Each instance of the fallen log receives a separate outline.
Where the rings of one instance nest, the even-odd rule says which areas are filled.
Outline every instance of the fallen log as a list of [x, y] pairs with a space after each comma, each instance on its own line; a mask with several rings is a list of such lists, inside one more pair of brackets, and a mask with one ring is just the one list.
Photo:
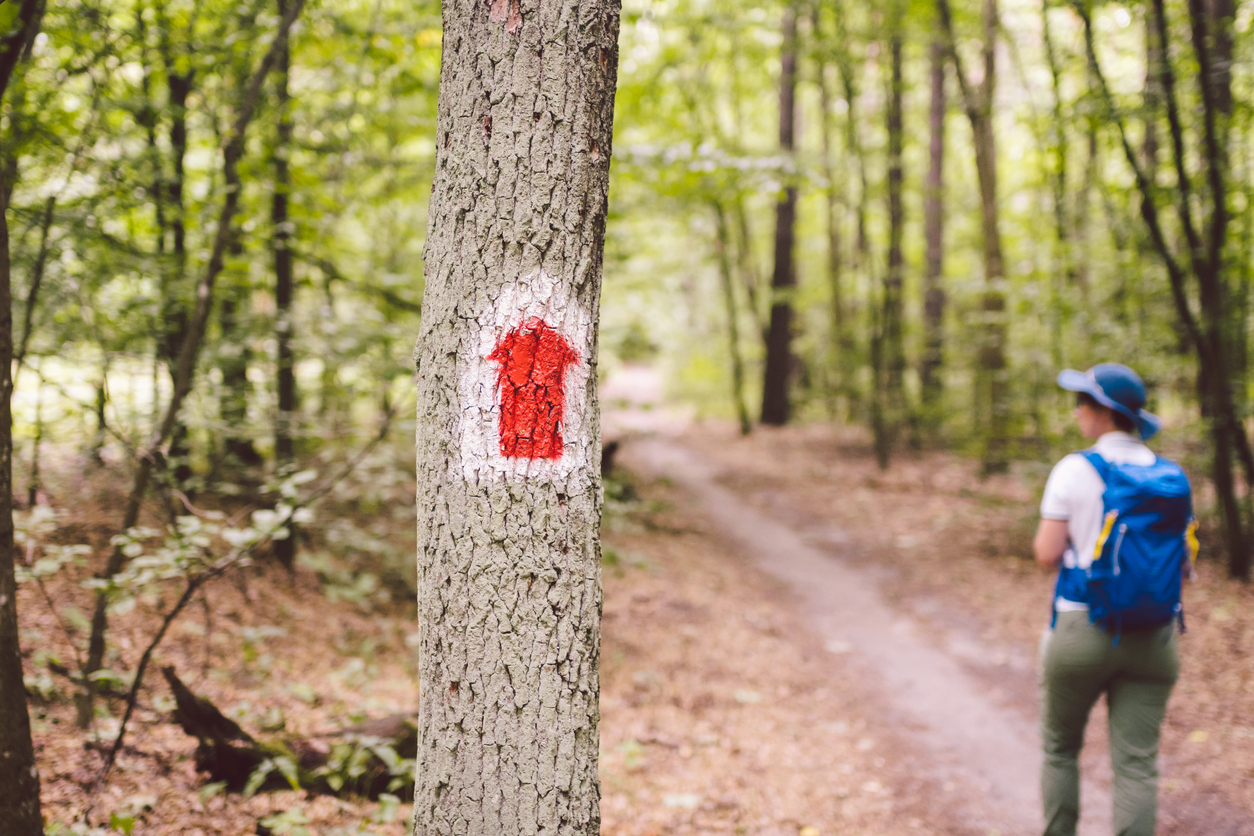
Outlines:
[[311, 793], [333, 795], [361, 795], [375, 800], [384, 792], [402, 795], [413, 791], [413, 763], [417, 750], [416, 715], [395, 715], [367, 721], [333, 733], [310, 737], [280, 736], [264, 740], [255, 739], [204, 697], [197, 696], [180, 680], [171, 666], [161, 668], [177, 703], [172, 718], [188, 734], [199, 741], [194, 755], [197, 771], [207, 773], [212, 782], [224, 782], [229, 791], [249, 793], [286, 789], [302, 789]]

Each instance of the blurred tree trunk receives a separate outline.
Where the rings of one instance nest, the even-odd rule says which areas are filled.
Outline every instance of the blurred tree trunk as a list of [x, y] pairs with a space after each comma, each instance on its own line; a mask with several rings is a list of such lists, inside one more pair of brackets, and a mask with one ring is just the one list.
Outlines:
[[106, 408], [108, 401], [108, 391], [107, 384], [109, 361], [109, 356], [106, 352], [101, 369], [101, 375], [96, 387], [94, 403], [94, 413], [96, 421], [96, 427], [89, 450], [89, 459], [93, 464], [100, 465], [104, 463], [101, 453], [107, 437], [108, 429], [106, 418]]
[[924, 197], [924, 222], [926, 246], [924, 285], [924, 355], [920, 367], [920, 383], [924, 422], [929, 432], [934, 435], [938, 433], [943, 419], [942, 413], [944, 349], [944, 313], [946, 298], [943, 282], [944, 184], [945, 117], [947, 112], [945, 89], [945, 55], [943, 41], [938, 37], [933, 40], [930, 49], [929, 165]]
[[[782, 426], [791, 418], [790, 381], [794, 361], [792, 353], [793, 297], [797, 281], [793, 257], [797, 200], [797, 188], [789, 172], [788, 182], [776, 206], [776, 220], [769, 333], [767, 339], [761, 420], [763, 424]], [[790, 5], [784, 11], [779, 104], [779, 144], [783, 155], [791, 161], [794, 148], [795, 98], [797, 50], [797, 21], [795, 11]]]
[[[845, 118], [845, 156], [857, 164], [858, 197], [854, 210], [855, 240], [849, 266], [855, 275], [854, 288], [847, 298], [846, 319], [850, 336], [849, 345], [850, 353], [855, 355], [859, 348], [853, 336], [859, 319], [859, 308], [856, 283], [858, 275], [865, 275], [870, 287], [872, 270], [869, 237], [867, 233], [867, 216], [869, 203], [868, 170], [862, 142], [858, 108], [859, 91], [852, 58], [848, 46], [852, 38], [845, 21], [843, 4], [834, 4], [833, 9], [835, 20], [835, 36], [833, 52], [847, 108]], [[851, 414], [862, 413], [862, 391], [855, 376], [847, 382]], [[867, 342], [870, 353], [875, 354], [874, 329], [879, 326], [871, 323], [872, 339]], [[875, 304], [869, 299], [866, 307], [873, 319], [877, 316]], [[872, 367], [876, 367], [875, 357], [869, 357]], [[871, 407], [874, 412], [876, 400], [872, 396]], [[856, 360], [850, 363], [850, 369], [856, 368]], [[878, 387], [878, 383], [873, 380], [872, 391]]]
[[736, 266], [742, 284], [745, 289], [747, 301], [751, 312], [757, 338], [765, 345], [769, 334], [769, 319], [763, 315], [759, 292], [760, 280], [753, 244], [753, 235], [744, 199], [741, 194], [737, 194], [732, 207], [736, 222]]
[[34, 323], [34, 313], [46, 268], [49, 254], [49, 239], [56, 203], [56, 196], [50, 196], [46, 201], [41, 222], [39, 250], [32, 270], [24, 307], [23, 326], [20, 340], [17, 344], [14, 360], [16, 371], [20, 371], [25, 361]]
[[[14, 541], [12, 458], [12, 417], [11, 413], [13, 342], [10, 246], [8, 224], [8, 203], [14, 184], [6, 161], [16, 156], [6, 142], [0, 154], [6, 164], [0, 166], [0, 754], [0, 818], [7, 836], [36, 836], [44, 831], [40, 803], [40, 782], [33, 749], [20, 648], [15, 571], [16, 549]], [[23, 0], [10, 31], [0, 38], [0, 103], [20, 60], [26, 58], [40, 26], [43, 6], [38, 0]]]
[[[39, 777], [34, 757], [19, 641], [12, 495], [12, 420], [11, 413], [13, 336], [11, 306], [9, 235], [6, 204], [0, 212], [0, 753], [0, 821], [5, 822], [5, 832], [14, 836], [34, 836], [44, 831], [40, 812]], [[7, 53], [14, 50], [12, 42], [4, 43]], [[0, 178], [7, 174], [0, 168]], [[5, 184], [0, 180], [0, 193]]]
[[27, 494], [27, 507], [32, 508], [37, 504], [39, 494], [42, 488], [41, 481], [40, 455], [43, 439], [44, 426], [43, 419], [43, 405], [44, 383], [40, 369], [36, 368], [36, 373], [39, 377], [36, 394], [35, 432], [32, 441], [31, 466]]
[[1042, 2], [1042, 25], [1045, 53], [1051, 77], [1052, 105], [1052, 117], [1050, 127], [1050, 143], [1053, 160], [1051, 183], [1055, 233], [1054, 260], [1054, 275], [1051, 282], [1050, 328], [1051, 338], [1051, 357], [1055, 368], [1061, 369], [1065, 363], [1064, 334], [1069, 320], [1063, 298], [1064, 288], [1075, 282], [1070, 217], [1068, 210], [1068, 135], [1063, 106], [1062, 71], [1049, 18], [1050, 0]]
[[742, 435], [747, 435], [753, 430], [744, 395], [744, 366], [740, 346], [737, 308], [734, 289], [735, 285], [730, 254], [731, 238], [726, 209], [720, 201], [716, 200], [712, 202], [716, 223], [716, 246], [723, 299], [728, 323], [728, 337], [732, 376], [732, 396]]
[[853, 385], [856, 372], [852, 341], [847, 316], [846, 294], [843, 285], [844, 251], [841, 226], [843, 216], [846, 178], [836, 174], [834, 131], [832, 123], [832, 97], [827, 75], [827, 46], [823, 34], [820, 10], [816, 6], [812, 16], [814, 33], [818, 44], [815, 72], [819, 94], [820, 123], [823, 171], [825, 182], [827, 266], [831, 311], [831, 355], [829, 362], [837, 374], [833, 394], [844, 401], [844, 420], [851, 421], [853, 405]]
[[[1079, 315], [1082, 347], [1087, 355], [1089, 341], [1094, 326], [1090, 321], [1093, 313], [1088, 306], [1091, 281], [1090, 273], [1092, 257], [1091, 213], [1093, 188], [1101, 175], [1098, 139], [1098, 119], [1093, 110], [1096, 106], [1095, 96], [1091, 95], [1085, 103], [1082, 117], [1085, 134], [1085, 164], [1081, 180], [1075, 194], [1075, 207], [1072, 214], [1074, 226], [1072, 233], [1071, 260], [1073, 267], [1071, 277], [1080, 295]], [[1086, 356], [1083, 365], [1090, 364]]]
[[[600, 512], [599, 437], [595, 363], [596, 331], [607, 206], [620, 7], [617, 0], [546, 0], [525, 7], [512, 0], [450, 0], [443, 5], [444, 45], [440, 76], [437, 155], [424, 257], [426, 281], [417, 351], [417, 429], [420, 721], [413, 833], [592, 834], [599, 832], [598, 733], [600, 574], [598, 528]], [[509, 213], [482, 210], [486, 203], [513, 206]]]
[[[291, 186], [289, 155], [291, 150], [292, 128], [288, 82], [290, 66], [290, 46], [286, 46], [279, 55], [275, 74], [277, 123], [273, 162], [275, 177], [272, 210], [276, 314], [275, 327], [277, 367], [276, 371], [277, 417], [275, 432], [276, 473], [281, 477], [291, 473], [294, 466], [294, 449], [293, 438], [296, 395], [292, 342], [293, 334], [293, 261], [291, 245], [293, 228], [288, 209]], [[288, 537], [274, 541], [274, 553], [280, 564], [289, 569], [293, 569], [295, 558], [296, 532], [290, 524]], [[279, 14], [284, 14], [289, 0], [278, 0]]]
[[[251, 384], [248, 378], [248, 370], [252, 357], [246, 325], [241, 319], [249, 301], [250, 289], [245, 276], [232, 276], [229, 282], [224, 281], [222, 300], [219, 307], [220, 345], [218, 351], [218, 366], [222, 376], [222, 393], [219, 405], [219, 416], [223, 426], [222, 430], [224, 462], [229, 473], [236, 474], [259, 467], [261, 460], [251, 438], [242, 433], [248, 428], [248, 403]], [[233, 256], [242, 256], [242, 241], [237, 234], [231, 246]]]
[[947, 50], [959, 85], [965, 111], [971, 124], [981, 205], [985, 288], [981, 304], [984, 326], [979, 366], [980, 400], [987, 413], [980, 470], [985, 474], [1005, 471], [1008, 465], [1009, 386], [1005, 352], [1006, 328], [1005, 273], [999, 222], [993, 104], [996, 81], [996, 44], [999, 28], [997, 0], [984, 0], [981, 54], [983, 71], [978, 85], [973, 85], [966, 75], [956, 45], [949, 0], [937, 0]]
[[[161, 356], [173, 383], [176, 379], [179, 354], [186, 338], [191, 307], [195, 306], [187, 287], [186, 212], [184, 204], [185, 164], [188, 149], [187, 102], [195, 75], [190, 58], [190, 45], [180, 49], [173, 41], [173, 25], [167, 15], [164, 0], [157, 0], [155, 10], [159, 33], [159, 50], [167, 80], [167, 86], [172, 175], [168, 185], [168, 198], [171, 212], [169, 223], [172, 234], [172, 263], [161, 270]], [[189, 439], [186, 427], [179, 420], [172, 429], [167, 459], [173, 466], [172, 474], [175, 485], [183, 486], [191, 476]], [[165, 235], [162, 230], [162, 252]]]
[[889, 231], [887, 266], [883, 282], [882, 339], [883, 385], [876, 397], [883, 398], [883, 421], [877, 422], [875, 444], [877, 460], [881, 468], [887, 467], [895, 441], [906, 415], [904, 328], [904, 279], [905, 265], [902, 247], [905, 221], [903, 197], [904, 176], [903, 165], [903, 38], [904, 10], [899, 2], [889, 12], [888, 31], [889, 76], [886, 117], [888, 145], [887, 154], [887, 192]]

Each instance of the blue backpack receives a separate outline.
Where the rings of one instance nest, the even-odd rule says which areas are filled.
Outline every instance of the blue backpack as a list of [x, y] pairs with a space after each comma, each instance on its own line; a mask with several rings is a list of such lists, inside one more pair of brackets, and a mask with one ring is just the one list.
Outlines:
[[1091, 449], [1082, 453], [1105, 483], [1103, 524], [1089, 569], [1063, 569], [1063, 573], [1081, 573], [1087, 583], [1090, 620], [1118, 636], [1122, 631], [1156, 627], [1177, 619], [1183, 631], [1181, 584], [1186, 560], [1193, 561], [1197, 555], [1196, 521], [1192, 514], [1191, 489], [1186, 475], [1177, 463], [1160, 457], [1151, 465], [1113, 464]]

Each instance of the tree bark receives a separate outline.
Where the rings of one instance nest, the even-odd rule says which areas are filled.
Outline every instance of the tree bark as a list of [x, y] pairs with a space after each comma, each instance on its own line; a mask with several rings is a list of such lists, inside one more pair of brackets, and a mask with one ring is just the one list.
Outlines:
[[[222, 392], [219, 403], [219, 416], [223, 426], [222, 430], [224, 463], [228, 473], [238, 475], [261, 464], [261, 459], [251, 439], [240, 432], [247, 427], [248, 396], [252, 385], [248, 379], [248, 370], [252, 357], [247, 331], [241, 318], [251, 292], [245, 277], [239, 275], [224, 283], [218, 318], [220, 330], [220, 345], [218, 353], [218, 367], [222, 375]], [[231, 246], [233, 256], [242, 255], [242, 242], [237, 234]]]
[[[280, 476], [291, 473], [294, 465], [293, 424], [296, 407], [296, 390], [294, 373], [293, 332], [293, 256], [291, 247], [293, 227], [288, 210], [291, 182], [288, 157], [291, 149], [292, 127], [288, 82], [290, 66], [290, 46], [285, 46], [279, 55], [276, 70], [276, 92], [277, 124], [274, 163], [275, 180], [272, 210], [276, 313], [275, 330], [277, 367], [276, 371], [277, 417], [275, 432], [275, 447], [276, 471]], [[289, 524], [289, 536], [274, 542], [274, 554], [279, 563], [290, 570], [294, 567], [296, 547], [295, 528]], [[278, 0], [280, 16], [284, 13], [289, 0]]]
[[943, 164], [944, 160], [946, 103], [945, 86], [945, 56], [943, 42], [938, 38], [932, 42], [930, 53], [931, 97], [929, 111], [929, 165], [924, 197], [924, 220], [926, 247], [924, 285], [924, 354], [920, 369], [920, 384], [925, 422], [930, 432], [938, 431], [942, 420], [941, 403], [943, 392], [942, 372], [944, 361], [944, 313], [946, 298], [943, 281], [944, 191]]
[[[852, 58], [847, 48], [852, 36], [846, 24], [843, 4], [834, 4], [835, 30], [834, 55], [847, 108], [844, 121], [846, 154], [857, 164], [858, 197], [854, 210], [854, 224], [855, 238], [850, 265], [854, 272], [865, 275], [868, 288], [872, 281], [871, 245], [867, 230], [867, 219], [870, 197], [867, 157], [863, 150], [858, 108], [859, 91]], [[851, 293], [846, 307], [849, 330], [854, 333], [859, 317], [859, 307], [856, 295]], [[861, 413], [861, 391], [855, 379], [850, 379], [848, 386], [851, 413]], [[877, 368], [876, 339], [873, 333], [867, 344], [871, 368]], [[877, 315], [874, 304], [868, 300], [867, 308], [873, 320]], [[850, 353], [856, 352], [858, 348], [855, 339], [850, 336]], [[876, 398], [870, 399], [872, 412], [876, 409]], [[871, 323], [872, 332], [879, 326]], [[873, 391], [879, 383], [873, 380]], [[872, 414], [872, 424], [878, 419]]]
[[[13, 339], [7, 206], [0, 206], [0, 818], [15, 836], [32, 836], [43, 833], [39, 794], [39, 778], [34, 758], [19, 642], [16, 593], [14, 529], [12, 515], [12, 425], [11, 412]], [[0, 194], [5, 190], [0, 170]]]
[[[185, 164], [188, 147], [187, 118], [187, 101], [191, 91], [195, 72], [189, 59], [185, 71], [178, 72], [181, 63], [173, 42], [173, 25], [167, 16], [164, 0], [154, 4], [160, 36], [160, 52], [167, 80], [168, 108], [170, 118], [169, 137], [173, 175], [168, 184], [168, 196], [171, 212], [169, 226], [172, 233], [172, 263], [164, 263], [161, 272], [161, 338], [159, 344], [162, 359], [173, 383], [177, 375], [177, 364], [181, 348], [185, 341], [191, 310], [195, 305], [187, 289], [186, 210], [184, 202]], [[191, 476], [189, 441], [186, 428], [180, 421], [172, 428], [168, 457], [173, 464], [173, 480], [182, 486]], [[155, 204], [162, 215], [159, 252], [165, 253], [164, 201], [158, 199]], [[155, 160], [159, 187], [164, 178], [159, 160]], [[183, 57], [190, 59], [190, 44]]]
[[[34, 754], [20, 649], [15, 570], [16, 549], [14, 541], [12, 459], [12, 415], [11, 411], [13, 343], [10, 244], [7, 218], [8, 202], [14, 183], [9, 181], [7, 165], [0, 165], [0, 821], [11, 836], [36, 836], [43, 833], [40, 799], [40, 782]], [[19, 62], [33, 42], [41, 22], [42, 4], [34, 0], [23, 0], [13, 29], [0, 43], [0, 103]], [[0, 149], [0, 161], [12, 158], [11, 148]]]
[[1062, 368], [1064, 361], [1064, 333], [1067, 317], [1064, 309], [1063, 288], [1074, 282], [1074, 265], [1070, 218], [1068, 210], [1068, 135], [1063, 106], [1062, 71], [1049, 19], [1050, 0], [1042, 2], [1042, 27], [1046, 58], [1051, 75], [1052, 113], [1050, 138], [1053, 161], [1051, 182], [1055, 232], [1054, 273], [1051, 283], [1050, 328], [1052, 361], [1055, 368]]
[[841, 226], [846, 179], [836, 174], [834, 132], [831, 118], [832, 98], [827, 75], [826, 47], [822, 42], [821, 16], [817, 7], [813, 11], [813, 28], [820, 41], [816, 54], [815, 72], [819, 94], [820, 124], [826, 209], [827, 267], [832, 321], [831, 348], [832, 356], [830, 361], [837, 374], [833, 394], [844, 399], [845, 420], [849, 420], [852, 412], [855, 369], [855, 360], [848, 318], [846, 296], [843, 277], [845, 257]]
[[46, 201], [41, 224], [40, 244], [35, 263], [33, 267], [24, 309], [22, 334], [18, 343], [14, 359], [15, 365], [19, 371], [25, 362], [29, 340], [33, 330], [33, 317], [49, 253], [49, 237], [55, 209], [56, 197], [51, 195]]
[[[792, 297], [797, 281], [793, 257], [796, 211], [798, 194], [796, 186], [789, 181], [776, 205], [776, 221], [769, 332], [767, 340], [761, 420], [763, 424], [782, 426], [791, 418], [790, 381], [793, 362], [792, 347], [793, 314]], [[784, 10], [779, 107], [779, 144], [783, 154], [790, 157], [794, 148], [795, 101], [797, 46], [797, 22], [794, 9], [790, 7]]]
[[600, 577], [598, 528], [600, 508], [599, 427], [595, 380], [596, 333], [607, 204], [620, 7], [617, 0], [448, 1], [442, 7], [444, 33], [437, 126], [437, 156], [424, 258], [426, 282], [417, 350], [418, 606], [420, 629], [420, 710], [414, 818], [415, 834], [595, 834], [599, 831], [598, 732]]
[[906, 366], [904, 343], [904, 279], [905, 265], [902, 247], [905, 221], [903, 197], [904, 176], [903, 161], [903, 10], [898, 2], [890, 12], [888, 40], [889, 70], [886, 122], [888, 143], [887, 154], [887, 192], [889, 231], [887, 266], [883, 281], [882, 338], [883, 385], [877, 396], [883, 399], [882, 421], [876, 422], [875, 445], [880, 468], [887, 467], [896, 438], [906, 413], [904, 374]]
[[937, 0], [947, 50], [957, 78], [967, 116], [971, 124], [980, 197], [985, 285], [981, 306], [985, 325], [980, 355], [981, 399], [987, 411], [987, 423], [984, 429], [981, 469], [984, 474], [1006, 471], [1008, 465], [1007, 436], [1009, 415], [1008, 376], [1005, 355], [1006, 323], [1004, 285], [1004, 264], [999, 226], [995, 137], [993, 121], [993, 101], [996, 77], [996, 42], [999, 26], [997, 0], [985, 0], [983, 9], [982, 78], [977, 88], [968, 81], [957, 49], [948, 0]]
[[728, 338], [732, 377], [732, 396], [742, 435], [747, 435], [753, 430], [744, 396], [744, 366], [740, 346], [737, 308], [734, 288], [735, 284], [730, 253], [731, 239], [726, 210], [721, 202], [714, 200], [713, 207], [716, 224], [716, 249], [725, 310], [728, 321]]

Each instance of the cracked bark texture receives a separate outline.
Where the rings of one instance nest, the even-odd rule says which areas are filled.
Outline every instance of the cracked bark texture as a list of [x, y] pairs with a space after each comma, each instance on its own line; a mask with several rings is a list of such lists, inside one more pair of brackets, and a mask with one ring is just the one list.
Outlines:
[[[608, 187], [620, 6], [619, 0], [445, 0], [436, 169], [430, 205], [422, 323], [417, 349], [418, 561], [420, 640], [420, 719], [414, 834], [593, 834], [599, 832], [598, 727], [600, 595], [600, 493], [595, 348]], [[484, 334], [501, 336], [538, 307], [583, 358], [585, 373], [569, 376], [566, 402], [582, 414], [564, 417], [562, 461], [509, 460], [518, 467], [477, 467], [477, 457], [503, 454], [470, 447], [464, 426], [478, 407], [466, 395], [487, 359]]]

